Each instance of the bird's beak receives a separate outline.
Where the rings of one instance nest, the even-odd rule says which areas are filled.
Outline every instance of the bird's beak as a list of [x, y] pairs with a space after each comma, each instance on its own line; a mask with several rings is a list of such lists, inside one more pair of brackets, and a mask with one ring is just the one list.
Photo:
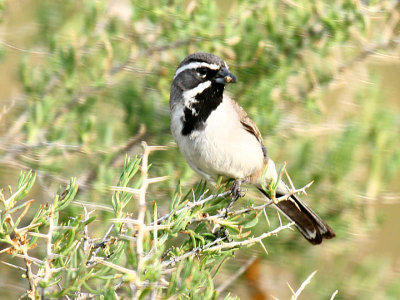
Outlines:
[[237, 80], [236, 76], [231, 73], [227, 68], [223, 67], [222, 67], [220, 71], [218, 73], [216, 77], [215, 81], [220, 84], [235, 83], [237, 82]]

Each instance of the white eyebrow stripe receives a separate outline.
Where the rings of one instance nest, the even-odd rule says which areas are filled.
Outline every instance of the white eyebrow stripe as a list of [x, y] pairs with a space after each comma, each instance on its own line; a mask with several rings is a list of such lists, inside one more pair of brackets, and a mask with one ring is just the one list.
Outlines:
[[203, 62], [193, 62], [179, 68], [176, 72], [174, 76], [174, 79], [182, 72], [188, 69], [196, 69], [200, 67], [206, 67], [213, 70], [217, 70], [220, 68], [219, 66], [215, 64], [211, 64]]

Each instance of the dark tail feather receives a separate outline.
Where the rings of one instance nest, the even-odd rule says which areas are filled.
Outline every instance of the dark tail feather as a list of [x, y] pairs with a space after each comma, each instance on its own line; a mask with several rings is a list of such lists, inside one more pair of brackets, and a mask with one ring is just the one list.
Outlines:
[[[321, 243], [323, 239], [330, 239], [336, 236], [335, 232], [312, 210], [300, 199], [296, 195], [292, 195], [291, 200], [285, 200], [281, 201], [275, 205], [279, 211], [289, 219], [289, 220], [294, 222], [296, 227], [299, 231], [308, 241], [314, 245]], [[263, 194], [268, 197], [264, 191], [260, 189]], [[276, 196], [279, 197], [283, 195], [277, 193]]]

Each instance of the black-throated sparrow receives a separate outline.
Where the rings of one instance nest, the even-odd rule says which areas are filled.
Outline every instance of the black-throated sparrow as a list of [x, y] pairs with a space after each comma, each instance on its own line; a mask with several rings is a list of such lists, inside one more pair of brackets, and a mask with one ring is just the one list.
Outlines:
[[[261, 179], [277, 181], [278, 175], [274, 163], [270, 158], [264, 145], [260, 131], [243, 109], [233, 100], [223, 93], [226, 83], [234, 83], [238, 80], [229, 70], [227, 64], [220, 58], [212, 54], [199, 52], [187, 56], [178, 67], [172, 82], [170, 97], [171, 119], [171, 130], [181, 152], [191, 167], [208, 181], [215, 182], [219, 176], [247, 182], [256, 186], [264, 195], [268, 197], [261, 184]], [[302, 235], [313, 244], [320, 244], [324, 238], [329, 239], [335, 237], [334, 231], [295, 194], [288, 199], [275, 203], [276, 208], [293, 222]], [[291, 190], [281, 179], [276, 192], [277, 197], [288, 194]]]

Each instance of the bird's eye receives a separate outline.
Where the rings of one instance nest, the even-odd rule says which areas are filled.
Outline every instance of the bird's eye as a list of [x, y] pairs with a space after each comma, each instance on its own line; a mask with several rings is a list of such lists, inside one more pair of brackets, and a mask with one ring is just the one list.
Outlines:
[[203, 67], [199, 68], [196, 69], [198, 70], [196, 70], [199, 76], [204, 77], [207, 75], [207, 70], [208, 72], [207, 68]]

